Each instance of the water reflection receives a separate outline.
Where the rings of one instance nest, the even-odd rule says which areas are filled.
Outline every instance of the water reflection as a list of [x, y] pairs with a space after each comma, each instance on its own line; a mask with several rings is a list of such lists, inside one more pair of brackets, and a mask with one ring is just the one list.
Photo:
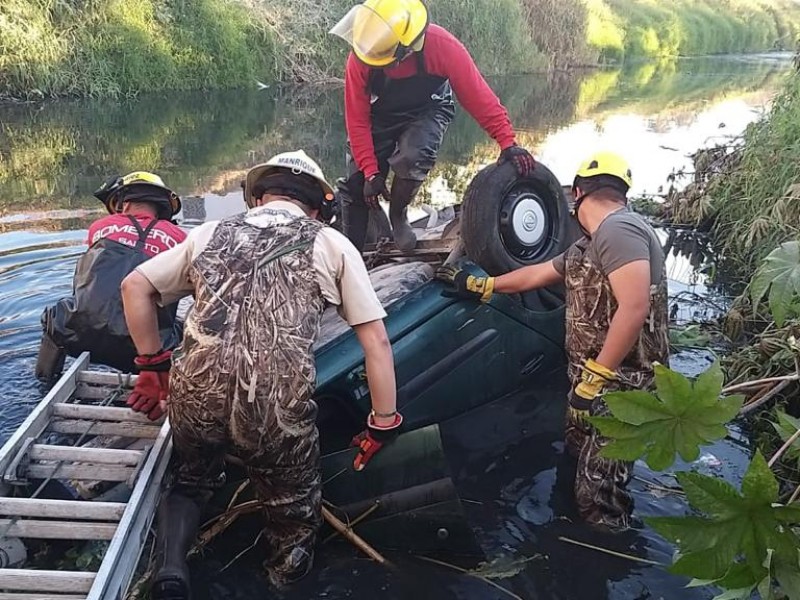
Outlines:
[[[344, 135], [340, 87], [317, 89], [284, 89], [275, 93], [253, 90], [149, 96], [127, 101], [70, 101], [0, 107], [0, 214], [45, 210], [97, 207], [90, 193], [109, 173], [143, 169], [157, 171], [181, 194], [223, 193], [235, 189], [246, 167], [287, 148], [303, 148], [318, 160], [332, 179], [343, 170]], [[620, 110], [690, 118], [699, 106], [726, 96], [774, 87], [789, 67], [789, 62], [697, 59], [635, 66], [622, 71], [573, 71], [492, 80], [524, 142], [534, 147], [549, 133], [578, 119], [603, 117]], [[437, 171], [457, 193], [465, 186], [474, 169], [460, 169], [456, 166], [476, 166], [494, 158], [497, 152], [482, 130], [462, 110], [449, 130]]]

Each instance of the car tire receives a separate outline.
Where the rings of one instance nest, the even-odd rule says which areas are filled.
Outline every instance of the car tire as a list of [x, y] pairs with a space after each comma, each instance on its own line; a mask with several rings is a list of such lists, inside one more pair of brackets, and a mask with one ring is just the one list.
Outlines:
[[[489, 165], [480, 171], [468, 186], [462, 206], [461, 231], [467, 256], [490, 275], [497, 276], [524, 266], [546, 262], [564, 252], [575, 239], [574, 219], [569, 215], [569, 206], [561, 184], [548, 168], [539, 162], [529, 177], [519, 178], [512, 163]], [[551, 310], [564, 304], [563, 284], [522, 294], [523, 304], [533, 310]]]

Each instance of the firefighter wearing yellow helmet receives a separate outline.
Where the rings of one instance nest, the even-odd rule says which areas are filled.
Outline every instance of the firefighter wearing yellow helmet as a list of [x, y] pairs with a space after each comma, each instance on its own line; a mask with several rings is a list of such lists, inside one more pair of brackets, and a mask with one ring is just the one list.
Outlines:
[[[113, 175], [93, 193], [105, 206], [109, 214], [93, 222], [89, 227], [86, 252], [78, 259], [73, 280], [73, 294], [60, 299], [56, 304], [45, 309], [42, 316], [43, 333], [35, 371], [37, 377], [48, 381], [60, 375], [66, 355], [76, 357], [86, 351], [91, 353], [92, 361], [129, 372], [133, 371], [136, 350], [125, 325], [119, 288], [122, 279], [138, 264], [182, 242], [187, 234], [171, 220], [181, 209], [180, 199], [156, 174], [144, 171], [135, 171], [124, 176]], [[162, 344], [170, 347], [179, 343], [180, 331], [175, 319], [177, 305], [162, 309], [159, 314]]]
[[628, 527], [633, 504], [626, 487], [631, 475], [632, 464], [601, 457], [599, 452], [607, 442], [584, 418], [587, 414], [604, 415], [608, 410], [602, 396], [609, 391], [650, 388], [653, 384], [655, 362], [668, 364], [668, 331], [667, 284], [662, 247], [653, 229], [643, 218], [627, 209], [627, 194], [632, 184], [631, 170], [624, 158], [612, 152], [598, 152], [580, 164], [573, 182], [573, 191], [576, 199], [574, 214], [585, 234], [563, 254], [544, 264], [528, 266], [499, 277], [476, 277], [452, 267], [442, 267], [436, 276], [452, 287], [451, 291], [464, 298], [486, 302], [496, 293], [520, 293], [563, 282], [566, 288], [568, 369], [572, 385], [569, 395], [566, 425], [566, 448], [578, 461], [575, 492], [579, 513], [588, 522], [616, 529]]
[[[225, 454], [236, 455], [244, 464], [266, 521], [263, 533], [269, 552], [263, 565], [271, 582], [278, 588], [302, 578], [312, 566], [316, 536], [321, 523], [321, 483], [319, 437], [316, 422], [314, 347], [325, 305], [336, 305], [363, 347], [372, 408], [370, 415], [364, 414], [365, 430], [352, 441], [358, 448], [353, 468], [362, 470], [376, 452], [395, 438], [403, 419], [397, 411], [393, 357], [383, 320], [386, 314], [372, 287], [363, 260], [347, 238], [324, 223], [334, 195], [318, 164], [301, 150], [279, 154], [250, 170], [243, 183], [248, 212], [218, 221], [207, 222], [191, 231], [185, 243], [138, 267], [121, 285], [128, 324], [139, 354], [136, 360], [140, 373], [128, 404], [143, 412], [166, 406], [173, 435], [172, 487], [162, 500], [158, 515], [158, 568], [149, 597], [155, 600], [174, 600], [191, 598], [186, 555], [196, 535], [203, 506], [223, 480]], [[159, 345], [153, 314], [156, 304], [192, 294], [196, 303], [186, 319], [183, 342], [174, 355]]]
[[[516, 144], [515, 134], [506, 110], [486, 82], [463, 44], [444, 28], [429, 22], [428, 8], [419, 0], [368, 0], [352, 8], [330, 31], [345, 40], [352, 48], [345, 69], [345, 118], [349, 144], [347, 159], [349, 174], [339, 187], [342, 203], [344, 231], [358, 249], [363, 249], [370, 209], [378, 209], [380, 196], [389, 201], [389, 213], [395, 244], [402, 250], [413, 249], [417, 238], [407, 220], [407, 209], [435, 163], [445, 133], [454, 116], [454, 96], [500, 147], [499, 162], [511, 164], [521, 178], [529, 176], [535, 167], [535, 161], [529, 152]], [[390, 170], [394, 174], [390, 191], [387, 185]]]

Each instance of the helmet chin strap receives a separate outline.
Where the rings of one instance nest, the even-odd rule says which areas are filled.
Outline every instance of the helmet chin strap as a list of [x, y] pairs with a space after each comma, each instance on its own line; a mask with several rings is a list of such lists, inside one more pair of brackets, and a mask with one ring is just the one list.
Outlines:
[[585, 193], [578, 197], [576, 197], [572, 213], [579, 227], [582, 232], [587, 238], [591, 238], [590, 232], [584, 227], [580, 221], [579, 216], [579, 208], [582, 203], [591, 192]]
[[577, 222], [579, 227], [586, 237], [591, 238], [591, 234], [581, 223], [578, 216], [579, 209], [582, 202], [590, 195], [595, 193], [600, 190], [607, 188], [614, 189], [609, 186], [603, 186], [589, 192], [585, 193], [575, 199], [574, 207], [572, 213], [575, 218]]

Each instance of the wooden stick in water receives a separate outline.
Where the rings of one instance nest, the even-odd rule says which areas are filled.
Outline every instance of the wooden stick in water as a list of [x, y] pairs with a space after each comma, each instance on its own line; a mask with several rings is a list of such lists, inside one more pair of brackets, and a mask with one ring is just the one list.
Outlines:
[[380, 564], [387, 565], [387, 560], [358, 535], [346, 526], [347, 525], [335, 516], [327, 507], [322, 506], [322, 514], [324, 518], [333, 528], [354, 545], [368, 556]]

